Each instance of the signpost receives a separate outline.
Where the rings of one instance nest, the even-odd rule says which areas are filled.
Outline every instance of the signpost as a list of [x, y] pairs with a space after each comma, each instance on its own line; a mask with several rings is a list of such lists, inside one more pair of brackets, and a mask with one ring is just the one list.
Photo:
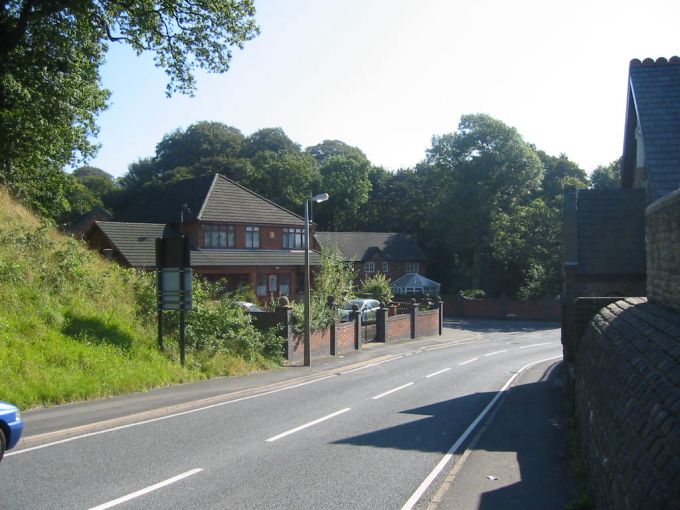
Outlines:
[[164, 349], [163, 338], [163, 310], [179, 310], [180, 344], [180, 353], [181, 365], [185, 365], [185, 326], [186, 312], [192, 309], [192, 272], [190, 260], [190, 242], [187, 236], [174, 237], [176, 238], [156, 239], [157, 291], [158, 325], [158, 340], [160, 349]]

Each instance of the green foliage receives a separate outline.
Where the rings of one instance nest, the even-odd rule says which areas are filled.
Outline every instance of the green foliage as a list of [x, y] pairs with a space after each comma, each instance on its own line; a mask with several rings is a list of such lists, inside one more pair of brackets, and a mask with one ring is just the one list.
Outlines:
[[394, 296], [390, 284], [390, 280], [382, 273], [377, 273], [372, 276], [369, 276], [361, 282], [360, 292], [363, 294], [370, 294], [373, 298], [385, 303], [391, 302]]
[[482, 289], [466, 289], [460, 291], [460, 295], [461, 295], [466, 298], [471, 299], [481, 299], [486, 298], [486, 292]]
[[621, 187], [621, 176], [620, 178], [621, 157], [608, 165], [603, 166], [599, 166], [591, 173], [591, 185], [592, 189], [613, 189]]

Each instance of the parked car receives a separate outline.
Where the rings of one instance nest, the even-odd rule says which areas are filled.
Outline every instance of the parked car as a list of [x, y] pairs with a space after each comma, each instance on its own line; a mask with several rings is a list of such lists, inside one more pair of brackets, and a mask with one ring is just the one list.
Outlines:
[[353, 309], [353, 305], [357, 305], [358, 309], [361, 313], [362, 322], [373, 320], [376, 318], [376, 312], [380, 307], [379, 301], [374, 299], [355, 299], [342, 306], [339, 311], [341, 320], [346, 321], [350, 320], [350, 313]]
[[238, 301], [237, 304], [242, 307], [247, 311], [252, 312], [261, 312], [265, 311], [263, 308], [256, 304], [250, 302]]
[[14, 447], [18, 442], [21, 436], [23, 429], [23, 422], [21, 418], [19, 409], [15, 405], [0, 401], [0, 461], [2, 460], [5, 451]]

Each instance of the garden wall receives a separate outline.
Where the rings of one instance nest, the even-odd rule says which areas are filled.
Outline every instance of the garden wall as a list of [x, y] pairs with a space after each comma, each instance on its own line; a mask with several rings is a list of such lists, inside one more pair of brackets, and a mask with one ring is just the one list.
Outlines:
[[523, 301], [511, 299], [504, 295], [496, 299], [485, 298], [481, 299], [472, 299], [459, 295], [452, 298], [444, 298], [444, 314], [449, 316], [496, 319], [510, 319], [544, 321], [560, 321], [561, 315], [561, 306], [559, 300], [549, 296], [537, 301]]

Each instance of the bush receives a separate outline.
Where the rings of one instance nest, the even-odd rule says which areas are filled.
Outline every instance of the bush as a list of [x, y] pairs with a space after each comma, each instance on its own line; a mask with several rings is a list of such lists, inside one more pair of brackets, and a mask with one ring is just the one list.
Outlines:
[[390, 285], [390, 281], [383, 273], [377, 273], [373, 276], [367, 277], [361, 284], [361, 292], [365, 294], [370, 294], [373, 298], [385, 303], [391, 302], [394, 296]]
[[480, 289], [465, 289], [467, 290], [463, 290], [459, 293], [464, 297], [470, 299], [482, 299], [486, 297], [486, 293], [484, 290]]

